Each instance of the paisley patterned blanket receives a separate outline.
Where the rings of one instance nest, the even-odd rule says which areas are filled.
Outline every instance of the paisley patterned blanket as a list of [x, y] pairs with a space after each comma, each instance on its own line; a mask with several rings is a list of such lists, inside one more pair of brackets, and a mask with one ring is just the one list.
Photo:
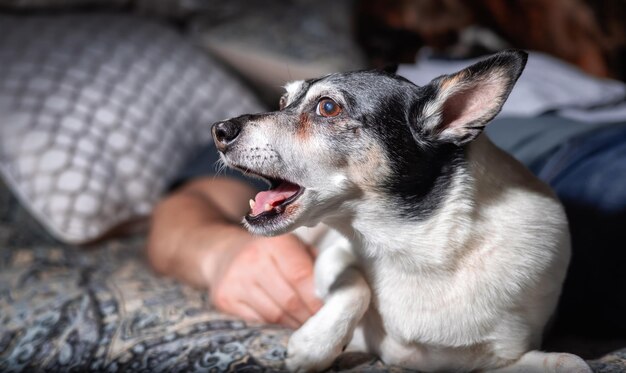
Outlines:
[[[0, 182], [0, 372], [69, 371], [119, 371], [172, 372], [185, 371], [220, 372], [226, 371], [259, 372], [284, 371], [285, 345], [291, 331], [275, 326], [251, 325], [215, 311], [209, 303], [206, 293], [157, 276], [148, 267], [142, 254], [143, 238], [139, 236], [107, 241], [89, 248], [67, 247], [55, 241], [22, 209]], [[375, 372], [403, 371], [397, 368], [385, 366], [368, 354], [344, 354], [333, 366], [332, 371]], [[626, 348], [590, 362], [596, 372], [626, 372]]]

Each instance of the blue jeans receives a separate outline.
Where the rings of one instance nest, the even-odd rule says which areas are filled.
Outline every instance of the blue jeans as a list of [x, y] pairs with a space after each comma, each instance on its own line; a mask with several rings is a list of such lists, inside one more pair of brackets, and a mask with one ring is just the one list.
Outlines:
[[626, 123], [599, 129], [571, 138], [542, 158], [529, 166], [533, 172], [552, 187], [564, 204], [570, 225], [573, 253], [568, 275], [565, 283], [555, 324], [555, 331], [570, 334], [601, 337], [622, 337], [626, 335]]
[[530, 166], [537, 176], [550, 185], [564, 202], [569, 202], [585, 206], [606, 214], [618, 214], [626, 209], [626, 124], [621, 124], [586, 133], [569, 140], [542, 160]]

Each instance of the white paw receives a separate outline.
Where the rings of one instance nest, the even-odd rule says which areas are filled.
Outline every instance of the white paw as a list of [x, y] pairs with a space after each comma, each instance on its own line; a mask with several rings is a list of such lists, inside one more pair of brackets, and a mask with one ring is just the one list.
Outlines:
[[317, 329], [310, 327], [310, 323], [306, 323], [302, 328], [293, 333], [289, 341], [287, 353], [286, 366], [290, 372], [319, 372], [328, 368], [342, 351], [343, 345], [338, 338], [333, 338], [332, 332], [325, 330], [326, 328]]
[[548, 353], [537, 351], [530, 351], [523, 356], [516, 362], [511, 365], [494, 371], [500, 373], [588, 373], [593, 372], [583, 359], [575, 355], [567, 353]]
[[565, 353], [551, 353], [545, 358], [543, 364], [547, 369], [548, 372], [561, 373], [592, 373], [591, 369], [585, 361], [580, 357], [573, 354]]

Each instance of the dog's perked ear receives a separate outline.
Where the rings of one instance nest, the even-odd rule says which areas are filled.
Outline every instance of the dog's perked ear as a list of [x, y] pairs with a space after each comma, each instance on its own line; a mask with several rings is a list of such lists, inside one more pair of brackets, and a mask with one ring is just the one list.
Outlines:
[[412, 110], [413, 122], [410, 127], [413, 135], [418, 142], [429, 141], [453, 143], [457, 145], [462, 145], [476, 138], [482, 131], [487, 123], [498, 114], [524, 68], [528, 56], [526, 52], [515, 50], [509, 50], [501, 52], [490, 57], [454, 74], [441, 76], [422, 88], [424, 94]]

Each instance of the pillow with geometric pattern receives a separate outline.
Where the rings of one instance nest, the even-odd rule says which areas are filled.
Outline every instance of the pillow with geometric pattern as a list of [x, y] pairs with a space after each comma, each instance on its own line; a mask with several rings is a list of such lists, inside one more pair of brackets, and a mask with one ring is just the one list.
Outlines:
[[80, 245], [98, 238], [120, 224], [148, 214], [188, 157], [211, 139], [209, 125], [217, 120], [262, 110], [254, 96], [210, 58], [169, 27], [143, 18], [109, 14], [75, 14], [71, 15], [39, 16], [0, 15], [0, 174], [25, 207], [59, 240]]

